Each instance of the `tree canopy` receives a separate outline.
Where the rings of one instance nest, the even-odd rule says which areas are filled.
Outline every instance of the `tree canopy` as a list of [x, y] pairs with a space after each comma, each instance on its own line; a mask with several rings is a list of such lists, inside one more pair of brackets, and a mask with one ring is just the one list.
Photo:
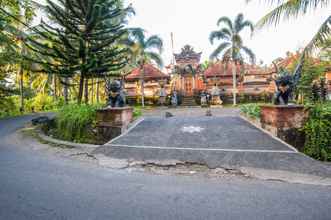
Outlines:
[[130, 9], [120, 7], [118, 0], [90, 0], [86, 1], [74, 0], [60, 0], [56, 3], [52, 1], [47, 0], [46, 10], [48, 13], [48, 17], [52, 24], [42, 21], [38, 27], [34, 28], [34, 32], [39, 38], [34, 38], [28, 37], [27, 42], [28, 48], [48, 59], [34, 59], [33, 61], [41, 67], [40, 71], [59, 75], [65, 77], [72, 77], [76, 75], [80, 76], [80, 82], [78, 98], [78, 103], [80, 103], [82, 98], [84, 80], [94, 77], [98, 78], [102, 78], [113, 74], [127, 64], [127, 56], [125, 48], [120, 48], [116, 42], [126, 33], [123, 22], [126, 15]]

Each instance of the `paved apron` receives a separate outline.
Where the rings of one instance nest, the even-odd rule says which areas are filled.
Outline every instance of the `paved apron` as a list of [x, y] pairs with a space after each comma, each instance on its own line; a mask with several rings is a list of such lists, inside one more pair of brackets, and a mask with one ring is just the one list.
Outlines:
[[250, 124], [239, 117], [190, 117], [171, 118], [167, 119], [158, 117], [151, 117], [145, 119], [126, 134], [111, 142], [111, 145], [120, 146], [133, 147], [171, 149], [219, 151], [277, 152], [284, 152], [289, 153], [296, 152], [292, 148], [273, 138]]

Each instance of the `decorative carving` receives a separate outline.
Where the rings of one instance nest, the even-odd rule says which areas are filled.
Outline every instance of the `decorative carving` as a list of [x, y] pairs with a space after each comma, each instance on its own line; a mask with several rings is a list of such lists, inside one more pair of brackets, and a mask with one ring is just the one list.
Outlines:
[[174, 54], [175, 58], [177, 63], [188, 62], [187, 64], [191, 63], [193, 61], [195, 63], [199, 63], [201, 58], [201, 54], [203, 53], [196, 53], [193, 48], [189, 45], [186, 45], [182, 48], [181, 53], [178, 54]]
[[300, 80], [301, 76], [304, 59], [304, 55], [302, 55], [296, 68], [293, 74], [291, 74], [283, 68], [279, 68], [278, 73], [279, 77], [275, 80], [275, 82], [277, 86], [277, 90], [274, 96], [274, 104], [279, 105], [287, 105], [289, 101], [292, 97], [292, 94]]
[[116, 107], [124, 107], [125, 103], [125, 99], [124, 95], [122, 91], [122, 87], [119, 81], [114, 80], [114, 81], [111, 82], [108, 89], [109, 94], [108, 101], [108, 106], [113, 108]]

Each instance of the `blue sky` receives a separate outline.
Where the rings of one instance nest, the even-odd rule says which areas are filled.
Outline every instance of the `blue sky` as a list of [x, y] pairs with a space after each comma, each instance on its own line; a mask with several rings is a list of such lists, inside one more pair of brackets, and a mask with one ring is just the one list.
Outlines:
[[[198, 52], [202, 51], [204, 60], [208, 58], [212, 51], [217, 46], [209, 44], [208, 37], [210, 32], [217, 29], [216, 23], [219, 17], [224, 16], [228, 16], [234, 18], [238, 13], [242, 12], [246, 18], [256, 23], [266, 12], [270, 11], [271, 7], [257, 0], [247, 5], [244, 0], [203, 0], [205, 1], [191, 0], [127, 0], [127, 3], [132, 3], [136, 11], [136, 16], [130, 19], [130, 26], [138, 26], [144, 28], [148, 34], [157, 34], [164, 40], [165, 48], [163, 55], [164, 60], [166, 64], [170, 63], [172, 55], [170, 33], [174, 32], [174, 46], [175, 52], [179, 52], [181, 47], [186, 44], [191, 44]], [[284, 56], [287, 51], [294, 51], [304, 46], [312, 37], [326, 18], [330, 15], [331, 7], [312, 12], [299, 19], [282, 22], [277, 28], [271, 27], [258, 31], [251, 39], [248, 32], [244, 34], [245, 44], [255, 52], [258, 61], [261, 60], [268, 64], [277, 57]]]

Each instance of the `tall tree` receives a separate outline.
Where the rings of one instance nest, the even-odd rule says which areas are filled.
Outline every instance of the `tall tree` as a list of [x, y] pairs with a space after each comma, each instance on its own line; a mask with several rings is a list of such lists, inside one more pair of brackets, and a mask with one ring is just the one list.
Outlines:
[[23, 43], [23, 36], [27, 30], [27, 26], [32, 22], [34, 16], [34, 12], [35, 8], [38, 4], [31, 0], [23, 0], [19, 1], [11, 0], [4, 0], [0, 2], [0, 24], [1, 28], [0, 37], [5, 45], [5, 52], [10, 52], [11, 55], [9, 65], [15, 65], [18, 67], [17, 72], [19, 85], [20, 95], [20, 108], [23, 113], [24, 109], [24, 91], [23, 80], [24, 72], [30, 64], [23, 57], [28, 53]]
[[215, 59], [221, 56], [224, 61], [231, 61], [232, 65], [233, 85], [233, 105], [237, 104], [236, 96], [237, 94], [237, 86], [236, 88], [237, 81], [236, 77], [237, 73], [237, 65], [244, 63], [244, 55], [248, 55], [250, 62], [255, 63], [255, 56], [251, 49], [245, 46], [244, 46], [242, 38], [241, 33], [246, 27], [250, 28], [251, 33], [254, 30], [252, 22], [248, 20], [245, 20], [243, 14], [238, 14], [233, 22], [229, 17], [222, 17], [218, 20], [217, 24], [220, 28], [219, 30], [211, 32], [209, 38], [212, 45], [215, 39], [222, 40], [218, 46], [213, 52], [210, 56], [210, 59]]
[[[116, 42], [126, 31], [124, 28], [122, 16], [127, 13], [127, 9], [119, 8], [119, 0], [88, 0], [84, 1], [78, 0], [60, 0], [56, 2], [47, 0], [47, 4], [46, 9], [48, 13], [49, 20], [53, 21], [51, 25], [44, 21], [34, 30], [41, 40], [29, 39], [27, 44], [30, 49], [44, 56], [51, 58], [52, 62], [45, 60], [33, 60], [42, 67], [42, 71], [53, 74], [57, 74], [61, 77], [68, 78], [79, 75], [79, 86], [77, 102], [81, 104], [84, 88], [84, 82], [87, 83], [89, 78], [103, 78], [112, 74], [126, 65], [127, 61], [126, 50], [118, 47]], [[86, 94], [84, 102], [88, 103], [88, 97]]]
[[129, 34], [127, 38], [123, 41], [122, 41], [125, 45], [129, 47], [130, 54], [130, 58], [133, 65], [140, 67], [140, 74], [141, 96], [142, 106], [144, 107], [145, 103], [144, 100], [145, 97], [144, 92], [144, 66], [146, 63], [153, 62], [159, 66], [159, 67], [163, 67], [163, 62], [160, 54], [162, 53], [163, 49], [163, 42], [161, 38], [156, 35], [153, 35], [147, 38], [143, 29], [137, 28], [129, 29]]
[[[259, 21], [256, 26], [259, 28], [261, 28], [272, 25], [279, 25], [280, 21], [292, 18], [297, 18], [303, 15], [312, 11], [318, 10], [325, 7], [328, 7], [331, 1], [329, 0], [281, 0], [283, 1], [277, 0], [264, 0], [265, 2], [278, 5], [274, 9], [268, 13], [263, 17]], [[307, 44], [303, 52], [311, 53], [314, 49], [318, 48], [330, 38], [331, 34], [331, 14], [321, 25], [318, 31], [308, 44]], [[247, 2], [251, 2], [253, 0], [246, 0]]]

